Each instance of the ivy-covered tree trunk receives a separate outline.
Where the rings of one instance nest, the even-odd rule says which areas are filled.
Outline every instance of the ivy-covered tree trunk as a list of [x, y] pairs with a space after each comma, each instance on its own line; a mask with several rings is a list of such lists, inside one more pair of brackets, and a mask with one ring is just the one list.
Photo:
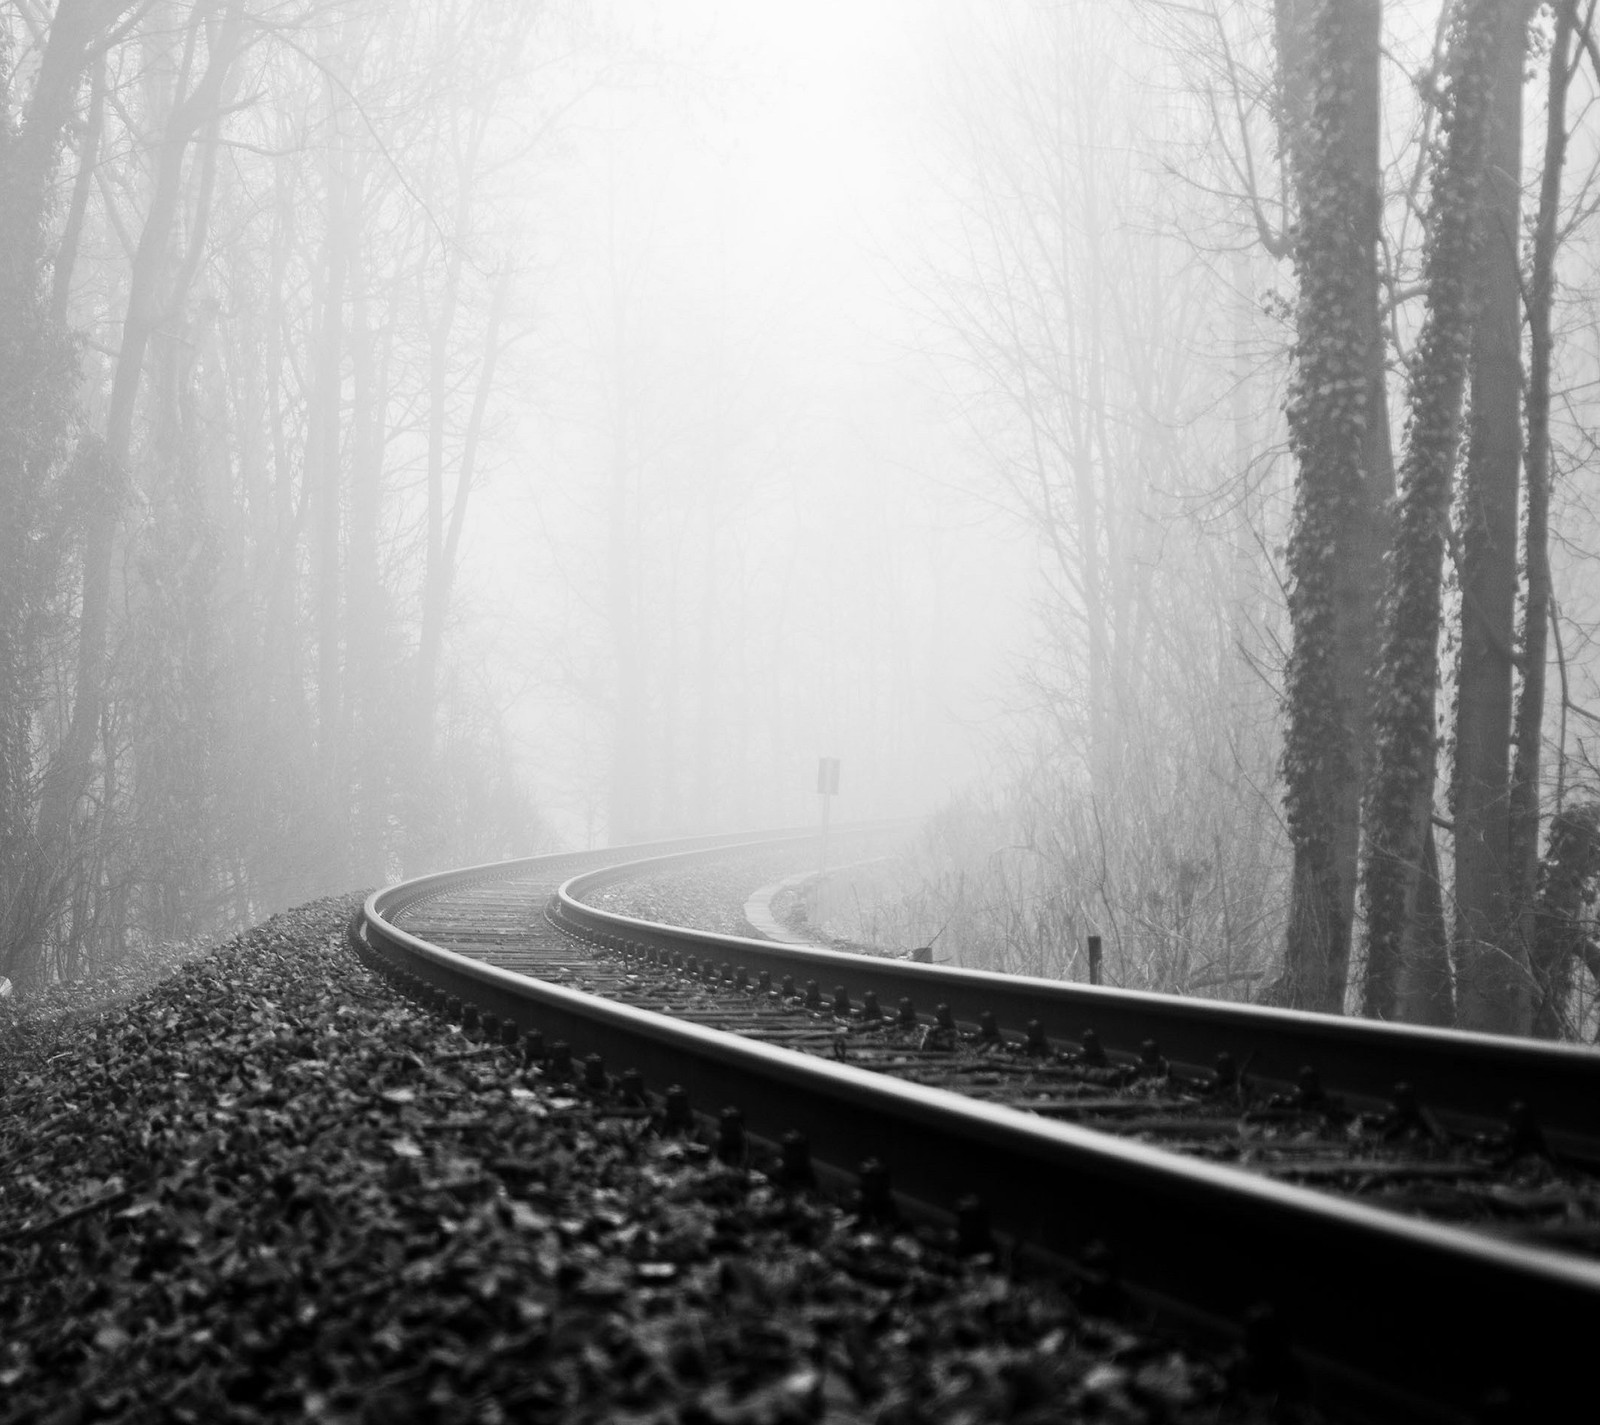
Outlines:
[[1378, 175], [1380, 0], [1279, 0], [1277, 15], [1285, 99], [1281, 117], [1298, 206], [1292, 253], [1299, 289], [1293, 380], [1286, 413], [1296, 465], [1296, 501], [1288, 551], [1292, 645], [1286, 680], [1285, 800], [1294, 858], [1290, 914], [1282, 977], [1271, 998], [1293, 1006], [1335, 1012], [1344, 1008], [1356, 887], [1360, 796], [1369, 741], [1368, 680], [1375, 648], [1378, 590], [1387, 532], [1384, 510], [1393, 487], [1377, 272], [1380, 201]]
[[1374, 707], [1374, 767], [1364, 811], [1366, 853], [1361, 877], [1367, 930], [1363, 1010], [1374, 1017], [1395, 1018], [1401, 1007], [1402, 969], [1415, 949], [1426, 834], [1433, 816], [1442, 564], [1465, 384], [1472, 346], [1476, 257], [1481, 235], [1479, 200], [1489, 159], [1494, 66], [1526, 14], [1521, 0], [1463, 0], [1451, 22], [1440, 126], [1442, 145], [1432, 176], [1430, 224], [1423, 257], [1424, 316], [1408, 374], [1408, 425], [1400, 472], [1400, 495]]
[[1455, 1024], [1455, 989], [1445, 893], [1435, 831], [1432, 823], [1424, 830], [1422, 862], [1407, 952], [1400, 971], [1396, 1017], [1414, 1023], [1445, 1027]]
[[1526, 30], [1520, 25], [1503, 32], [1493, 66], [1487, 170], [1479, 202], [1483, 236], [1477, 255], [1477, 303], [1470, 381], [1470, 419], [1460, 507], [1461, 618], [1450, 803], [1455, 832], [1455, 943], [1459, 1021], [1464, 1028], [1524, 1033], [1530, 1009], [1526, 950], [1515, 935], [1509, 904], [1509, 809], [1512, 655], [1517, 588], [1518, 503], [1521, 460], [1521, 316], [1519, 250], [1521, 219], [1522, 77]]
[[1575, 967], [1581, 962], [1594, 969], [1598, 958], [1589, 933], [1600, 868], [1600, 804], [1588, 802], [1558, 812], [1552, 820], [1547, 854], [1540, 870], [1538, 900], [1529, 915], [1532, 970], [1535, 986], [1530, 1028], [1536, 1037], [1555, 1039], [1572, 1034], [1567, 1008]]
[[[1556, 26], [1549, 61], [1547, 127], [1528, 288], [1529, 368], [1526, 401], [1526, 446], [1525, 593], [1521, 636], [1522, 674], [1513, 727], [1514, 756], [1509, 797], [1510, 906], [1521, 945], [1532, 945], [1536, 934], [1532, 911], [1538, 885], [1539, 795], [1551, 589], [1548, 542], [1551, 370], [1553, 346], [1551, 319], [1562, 176], [1567, 145], [1566, 102], [1570, 80], [1583, 50], [1574, 44], [1578, 0], [1564, 0], [1556, 6]], [[1534, 1031], [1553, 1022], [1541, 1016], [1542, 994], [1536, 984]]]

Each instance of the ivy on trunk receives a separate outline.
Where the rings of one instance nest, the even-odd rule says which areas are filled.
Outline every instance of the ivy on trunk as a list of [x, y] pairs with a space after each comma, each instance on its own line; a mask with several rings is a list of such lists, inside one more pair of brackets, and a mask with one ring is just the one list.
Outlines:
[[1494, 68], [1512, 26], [1520, 26], [1525, 11], [1519, 0], [1464, 0], [1452, 22], [1440, 119], [1441, 147], [1433, 168], [1429, 230], [1423, 258], [1424, 318], [1408, 373], [1408, 421], [1400, 474], [1400, 497], [1374, 703], [1374, 768], [1364, 810], [1363, 902], [1367, 924], [1363, 1008], [1368, 1015], [1392, 1019], [1399, 1010], [1404, 967], [1418, 946], [1419, 904], [1427, 836], [1433, 815], [1442, 564], [1475, 314], [1474, 274], [1481, 237], [1479, 206], [1489, 154]]
[[1294, 518], [1287, 551], [1292, 645], [1286, 679], [1285, 800], [1294, 858], [1291, 907], [1282, 978], [1271, 998], [1300, 1008], [1342, 1010], [1347, 978], [1356, 880], [1360, 788], [1366, 765], [1368, 690], [1386, 526], [1384, 507], [1393, 485], [1376, 268], [1380, 210], [1378, 155], [1380, 0], [1279, 0], [1277, 17], [1285, 102], [1280, 114], [1298, 210], [1292, 251], [1299, 292], [1293, 378], [1286, 411], [1297, 476]]

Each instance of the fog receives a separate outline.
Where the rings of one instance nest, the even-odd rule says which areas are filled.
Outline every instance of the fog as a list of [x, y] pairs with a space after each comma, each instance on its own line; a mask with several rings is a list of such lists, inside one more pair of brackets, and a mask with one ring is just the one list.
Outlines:
[[[507, 641], [534, 654], [505, 705], [545, 811], [573, 836], [812, 819], [811, 770], [819, 753], [846, 760], [839, 813], [865, 817], [925, 813], [1003, 754], [1009, 715], [1055, 693], [1082, 653], [1056, 639], [1041, 679], [1040, 619], [1054, 619], [1062, 551], [1041, 550], [1040, 508], [1009, 472], [1019, 393], [993, 365], [998, 330], [963, 291], [1008, 244], [980, 149], [1005, 135], [971, 128], [1028, 43], [1028, 25], [991, 24], [983, 7], [889, 4], [788, 13], [763, 7], [625, 5], [597, 12], [616, 68], [574, 112], [563, 152], [542, 176], [549, 193], [524, 230], [543, 257], [520, 411], [507, 402], [508, 435], [463, 560], [462, 593], [487, 631], [480, 667], [504, 658]], [[1150, 190], [1157, 154], [1135, 155], [1126, 132], [1140, 103], [1167, 104], [1161, 85], [1134, 77], [1165, 58], [1130, 27], [1085, 7], [1066, 23], [1052, 102], [1093, 76], [1119, 111], [1107, 118], [1082, 99], [1097, 181], [1146, 191], [1051, 215], [1059, 238], [1110, 244], [1136, 228], [1153, 252], [1165, 248], [1177, 205]], [[627, 604], [638, 612], [639, 748], [619, 744], [616, 676], [593, 665], [619, 656], [609, 548], [612, 517], [626, 521]], [[1227, 476], [1209, 469], [1181, 493], [1161, 491], [1129, 517], [1159, 541]], [[1114, 411], [1157, 428], [1172, 460], [1219, 394], [1215, 389], [1163, 410]], [[1054, 345], [1058, 324], [1103, 319], [1073, 273], [1035, 297], [1069, 309], [1038, 314], [1040, 339]], [[1163, 256], [1174, 270], [1195, 259], [1191, 244]], [[1209, 463], [1208, 430], [1188, 448]], [[1126, 484], [1150, 486], [1152, 471], [1130, 471]]]
[[[1241, 0], [822, 0], [802, 8], [692, 0], [21, 0], [0, 10], [0, 616], [0, 970], [28, 983], [252, 922], [278, 906], [449, 865], [551, 849], [817, 821], [817, 759], [841, 760], [834, 821], [910, 818], [916, 828], [842, 933], [945, 946], [967, 964], [1080, 976], [1085, 937], [1104, 937], [1111, 983], [1546, 1033], [1593, 1033], [1593, 978], [1569, 929], [1588, 923], [1600, 861], [1593, 547], [1595, 81], [1565, 5], [1481, 40], [1426, 0], [1338, 8]], [[1471, 194], [1454, 249], [1451, 194]]]
[[[463, 559], [463, 596], [485, 628], [484, 667], [510, 644], [521, 649], [506, 709], [547, 816], [578, 840], [604, 835], [615, 818], [624, 837], [681, 829], [811, 822], [816, 757], [837, 754], [847, 763], [837, 814], [854, 818], [921, 814], [976, 773], [1028, 615], [1030, 540], [987, 491], [925, 349], [927, 334], [914, 299], [916, 220], [930, 180], [915, 133], [927, 96], [926, 7], [895, 5], [790, 14], [764, 7], [622, 6], [602, 13], [629, 78], [584, 102], [532, 230], [553, 281], [540, 285], [522, 403], [507, 405], [506, 442]], [[615, 501], [626, 524], [627, 602], [637, 613], [643, 723], [632, 797], [614, 807], [615, 677], [601, 665], [616, 655], [607, 558]]]

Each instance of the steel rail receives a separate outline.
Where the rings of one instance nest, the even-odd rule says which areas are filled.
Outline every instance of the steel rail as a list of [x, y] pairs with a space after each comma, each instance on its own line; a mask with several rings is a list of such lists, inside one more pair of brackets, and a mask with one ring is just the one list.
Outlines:
[[[817, 839], [816, 831], [802, 828], [782, 828], [744, 833], [675, 838], [604, 849], [546, 854], [450, 869], [397, 882], [381, 891], [385, 916], [392, 918], [461, 885], [514, 879], [532, 870], [594, 873], [655, 859], [686, 865], [688, 857], [727, 852], [743, 847], [779, 846]], [[877, 830], [881, 824], [871, 824], [862, 830]]]
[[[407, 990], [436, 1002], [443, 995], [641, 1074], [654, 1091], [681, 1084], [703, 1110], [737, 1105], [751, 1134], [772, 1143], [799, 1129], [820, 1160], [847, 1169], [868, 1158], [883, 1159], [906, 1206], [946, 1214], [969, 1193], [980, 1195], [994, 1228], [1027, 1250], [1073, 1260], [1103, 1243], [1119, 1284], [1140, 1298], [1236, 1336], [1265, 1303], [1284, 1334], [1285, 1347], [1329, 1399], [1352, 1401], [1386, 1419], [1472, 1420], [1499, 1391], [1518, 1418], [1558, 1418], [1593, 1387], [1587, 1359], [1600, 1329], [1600, 1266], [1400, 1217], [1054, 1122], [768, 1046], [517, 975], [429, 943], [393, 924], [395, 906], [416, 902], [416, 882], [370, 896], [354, 938], [359, 951]], [[751, 953], [760, 943], [708, 938]], [[471, 871], [450, 873], [450, 885], [466, 884]], [[504, 866], [482, 869], [483, 879], [506, 875]], [[428, 878], [421, 891], [436, 894], [441, 878]]]
[[[956, 968], [794, 944], [712, 934], [620, 915], [585, 903], [584, 896], [645, 869], [633, 863], [575, 876], [559, 888], [548, 911], [553, 922], [572, 933], [651, 954], [694, 953], [802, 984], [814, 978], [827, 996], [839, 985], [858, 1003], [869, 990], [888, 1013], [905, 997], [925, 1021], [941, 1003], [970, 1030], [991, 1014], [999, 1031], [1020, 1039], [1033, 1021], [1046, 1040], [1083, 1050], [1087, 1034], [1111, 1059], [1131, 1063], [1158, 1054], [1181, 1076], [1200, 1080], [1233, 1074], [1281, 1091], [1334, 1093], [1356, 1108], [1379, 1109], [1394, 1103], [1398, 1086], [1407, 1085], [1416, 1103], [1455, 1131], [1515, 1135], [1524, 1142], [1539, 1140], [1558, 1156], [1600, 1165], [1600, 1052], [1577, 1046], [1398, 1024]], [[670, 855], [651, 863], [653, 871], [690, 863]]]

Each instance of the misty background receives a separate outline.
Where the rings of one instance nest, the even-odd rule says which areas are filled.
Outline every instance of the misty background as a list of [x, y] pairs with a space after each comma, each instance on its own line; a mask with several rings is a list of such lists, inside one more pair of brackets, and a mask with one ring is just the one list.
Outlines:
[[[312, 897], [453, 865], [554, 849], [816, 820], [816, 758], [842, 759], [835, 820], [929, 817], [860, 919], [887, 944], [926, 944], [965, 964], [1081, 978], [1084, 936], [1104, 935], [1111, 983], [1250, 998], [1272, 981], [1283, 952], [1291, 864], [1280, 774], [1293, 468], [1284, 418], [1297, 302], [1272, 5], [1261, 0], [851, 0], [795, 6], [647, 0], [16, 0], [0, 9], [8, 321], [3, 574], [5, 710], [0, 974], [65, 978], [153, 943], [202, 940]], [[1561, 690], [1543, 719], [1553, 805], [1594, 795], [1596, 535], [1587, 465], [1596, 417], [1593, 71], [1574, 73], [1560, 269], [1552, 511]], [[1396, 394], [1419, 326], [1432, 101], [1447, 39], [1439, 3], [1384, 6], [1383, 249], [1389, 378]], [[1530, 186], [1541, 158], [1540, 16], [1533, 25], [1525, 128]], [[1592, 1015], [1583, 980], [1569, 1028]]]

